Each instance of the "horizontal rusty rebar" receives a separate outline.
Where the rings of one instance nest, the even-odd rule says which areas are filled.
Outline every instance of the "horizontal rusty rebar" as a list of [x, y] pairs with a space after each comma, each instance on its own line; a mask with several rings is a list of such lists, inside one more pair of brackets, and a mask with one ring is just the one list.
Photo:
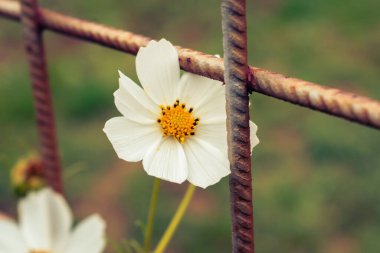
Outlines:
[[[262, 69], [250, 66], [249, 68], [250, 76], [248, 84], [250, 91], [254, 91], [305, 107], [319, 111], [365, 125], [375, 128], [380, 129], [380, 102], [369, 98], [340, 90], [323, 86], [302, 80], [288, 77]], [[147, 44], [150, 38], [107, 26], [75, 18], [45, 9], [39, 8], [40, 26], [53, 31], [73, 37], [92, 42], [121, 51], [133, 54], [136, 54], [139, 48]], [[223, 59], [197, 51], [180, 47], [177, 47], [179, 54], [181, 68], [186, 71], [212, 78], [217, 80], [224, 81], [224, 72]], [[0, 16], [13, 20], [20, 21], [20, 6], [18, 2], [6, 0], [0, 0]]]

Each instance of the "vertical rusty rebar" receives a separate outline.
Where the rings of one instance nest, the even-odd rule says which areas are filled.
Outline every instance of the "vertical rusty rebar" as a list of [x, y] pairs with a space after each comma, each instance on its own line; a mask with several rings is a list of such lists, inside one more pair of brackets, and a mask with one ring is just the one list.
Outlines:
[[48, 78], [42, 35], [42, 30], [38, 23], [39, 17], [37, 0], [21, 0], [21, 20], [23, 25], [23, 29], [26, 52], [28, 59], [35, 106], [37, 127], [39, 136], [42, 158], [44, 166], [44, 171], [48, 184], [56, 191], [62, 193], [63, 189], [60, 164], [55, 128], [54, 117], [51, 94]]
[[239, 252], [254, 252], [253, 216], [252, 193], [251, 164], [251, 150], [250, 143], [249, 114], [248, 72], [247, 57], [246, 13], [246, 4], [245, 0], [222, 0], [222, 20], [224, 43], [224, 61], [225, 71], [224, 75], [226, 86], [226, 105], [227, 115], [228, 151], [231, 169], [230, 184], [231, 211], [232, 219], [232, 250], [234, 253]]

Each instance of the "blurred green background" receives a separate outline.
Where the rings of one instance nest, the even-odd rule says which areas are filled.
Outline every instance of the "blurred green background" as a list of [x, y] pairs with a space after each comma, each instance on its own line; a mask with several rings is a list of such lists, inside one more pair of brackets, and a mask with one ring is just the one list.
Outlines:
[[[253, 152], [253, 169], [256, 249], [261, 253], [287, 252], [296, 253], [335, 253], [380, 253], [380, 135], [377, 131], [254, 93], [252, 97], [252, 119], [259, 127], [258, 133], [261, 143]], [[145, 220], [153, 181], [142, 169], [140, 164], [129, 164], [118, 160], [102, 129], [106, 120], [119, 114], [114, 107], [112, 92], [118, 88], [117, 69], [136, 79], [134, 57], [112, 50], [47, 32], [45, 38], [63, 164], [65, 169], [65, 188], [77, 218], [98, 211], [109, 221], [109, 236], [116, 241], [124, 237], [142, 239], [138, 223]], [[263, 0], [248, 2], [248, 9], [250, 64], [273, 71], [365, 95], [380, 100], [379, 84], [380, 80], [380, 0], [313, 0]], [[158, 39], [163, 37], [175, 44], [212, 54], [222, 54], [222, 39], [219, 1], [184, 0], [168, 1], [159, 0], [133, 1], [110, 0], [74, 1], [44, 1], [42, 5], [67, 14], [95, 21]], [[34, 122], [33, 105], [26, 61], [24, 55], [20, 25], [0, 19], [0, 210], [14, 215], [15, 203], [9, 184], [9, 170], [18, 159], [38, 147]], [[228, 179], [223, 179], [221, 183], [206, 190], [198, 190], [185, 219], [170, 246], [168, 252], [230, 252], [230, 233]], [[161, 193], [157, 222], [154, 232], [154, 242], [158, 240], [170, 219], [186, 187], [164, 183]]]

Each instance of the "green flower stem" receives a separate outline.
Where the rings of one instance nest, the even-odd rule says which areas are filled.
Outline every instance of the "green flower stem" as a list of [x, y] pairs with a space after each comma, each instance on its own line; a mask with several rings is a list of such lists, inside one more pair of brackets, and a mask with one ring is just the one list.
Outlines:
[[166, 248], [177, 228], [192, 198], [193, 194], [195, 190], [195, 186], [191, 184], [190, 183], [185, 194], [175, 214], [160, 241], [154, 252], [155, 253], [163, 253]]
[[144, 253], [148, 253], [150, 251], [151, 247], [152, 235], [154, 220], [154, 218], [156, 210], [158, 197], [160, 183], [160, 179], [156, 178], [155, 178], [151, 197], [149, 210], [146, 228], [145, 227], [144, 242]]

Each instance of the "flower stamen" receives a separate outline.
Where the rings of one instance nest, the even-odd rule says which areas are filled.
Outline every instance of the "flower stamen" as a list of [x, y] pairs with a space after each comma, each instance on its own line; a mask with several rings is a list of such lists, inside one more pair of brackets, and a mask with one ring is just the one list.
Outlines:
[[156, 121], [161, 125], [164, 136], [172, 136], [176, 138], [180, 143], [184, 143], [186, 137], [195, 135], [195, 128], [199, 122], [199, 118], [195, 118], [193, 114], [193, 108], [186, 109], [186, 104], [182, 103], [177, 99], [173, 105], [164, 106], [160, 105], [161, 111], [161, 117]]

